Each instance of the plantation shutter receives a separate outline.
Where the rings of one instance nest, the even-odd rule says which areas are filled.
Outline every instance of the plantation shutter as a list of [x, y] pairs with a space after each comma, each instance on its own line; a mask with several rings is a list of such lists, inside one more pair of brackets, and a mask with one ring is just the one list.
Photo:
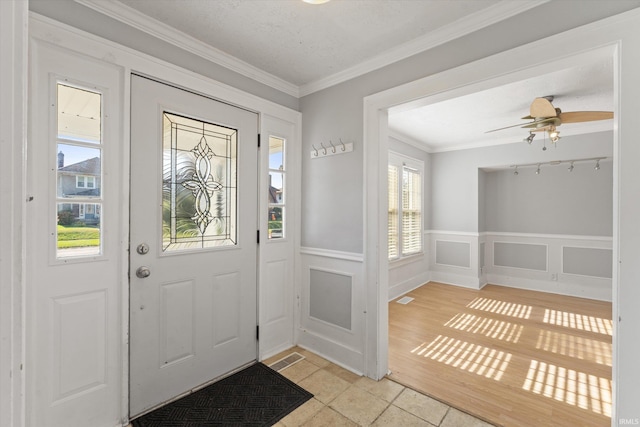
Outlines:
[[422, 205], [421, 196], [421, 175], [419, 171], [405, 166], [403, 169], [402, 194], [402, 255], [408, 255], [417, 253], [422, 250], [422, 218], [422, 214], [421, 209]]
[[399, 167], [390, 164], [388, 167], [388, 255], [389, 259], [396, 259], [399, 255], [399, 229], [398, 231], [399, 221], [398, 209], [399, 201], [398, 197], [399, 177]]

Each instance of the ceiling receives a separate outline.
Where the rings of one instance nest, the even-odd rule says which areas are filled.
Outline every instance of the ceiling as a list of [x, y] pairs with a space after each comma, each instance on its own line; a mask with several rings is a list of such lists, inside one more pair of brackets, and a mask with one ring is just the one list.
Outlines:
[[[209, 57], [236, 71], [295, 96], [303, 96], [384, 66], [530, 9], [549, 0], [506, 1], [492, 0], [335, 0], [319, 5], [311, 5], [298, 0], [109, 0], [75, 0], [83, 4], [170, 42]], [[433, 152], [520, 141], [529, 134], [518, 128], [487, 134], [488, 130], [525, 122], [519, 118], [528, 114], [529, 103], [537, 96], [555, 95], [554, 105], [565, 111], [588, 110], [613, 110], [613, 73], [611, 59], [600, 58], [592, 63], [572, 68], [551, 69], [542, 76], [480, 92], [423, 106], [417, 109], [397, 108], [390, 112], [389, 126], [393, 134]], [[608, 123], [568, 124], [559, 129], [562, 136], [612, 128], [612, 119]]]

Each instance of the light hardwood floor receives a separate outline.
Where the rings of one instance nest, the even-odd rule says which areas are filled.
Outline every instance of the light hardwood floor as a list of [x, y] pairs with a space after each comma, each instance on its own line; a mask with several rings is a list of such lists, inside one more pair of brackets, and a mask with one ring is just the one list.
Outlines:
[[611, 411], [612, 324], [611, 303], [489, 285], [479, 291], [431, 282], [405, 295], [415, 299], [406, 305], [392, 301], [389, 305], [389, 378], [498, 425], [511, 426], [609, 426]]

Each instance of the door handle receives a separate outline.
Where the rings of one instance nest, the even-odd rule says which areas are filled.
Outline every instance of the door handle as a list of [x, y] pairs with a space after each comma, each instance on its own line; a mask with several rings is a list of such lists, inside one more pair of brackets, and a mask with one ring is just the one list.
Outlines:
[[139, 278], [145, 278], [150, 276], [151, 272], [149, 268], [145, 266], [140, 266], [136, 271], [136, 276]]

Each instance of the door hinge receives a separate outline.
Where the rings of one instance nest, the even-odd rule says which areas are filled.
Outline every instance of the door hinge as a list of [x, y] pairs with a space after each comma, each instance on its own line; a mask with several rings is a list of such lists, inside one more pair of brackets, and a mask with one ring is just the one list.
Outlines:
[[256, 340], [259, 340], [259, 325], [256, 325]]
[[257, 137], [258, 144], [258, 148], [262, 147], [261, 146], [261, 134], [258, 134]]
[[257, 230], [257, 244], [261, 243], [260, 242], [260, 230]]

